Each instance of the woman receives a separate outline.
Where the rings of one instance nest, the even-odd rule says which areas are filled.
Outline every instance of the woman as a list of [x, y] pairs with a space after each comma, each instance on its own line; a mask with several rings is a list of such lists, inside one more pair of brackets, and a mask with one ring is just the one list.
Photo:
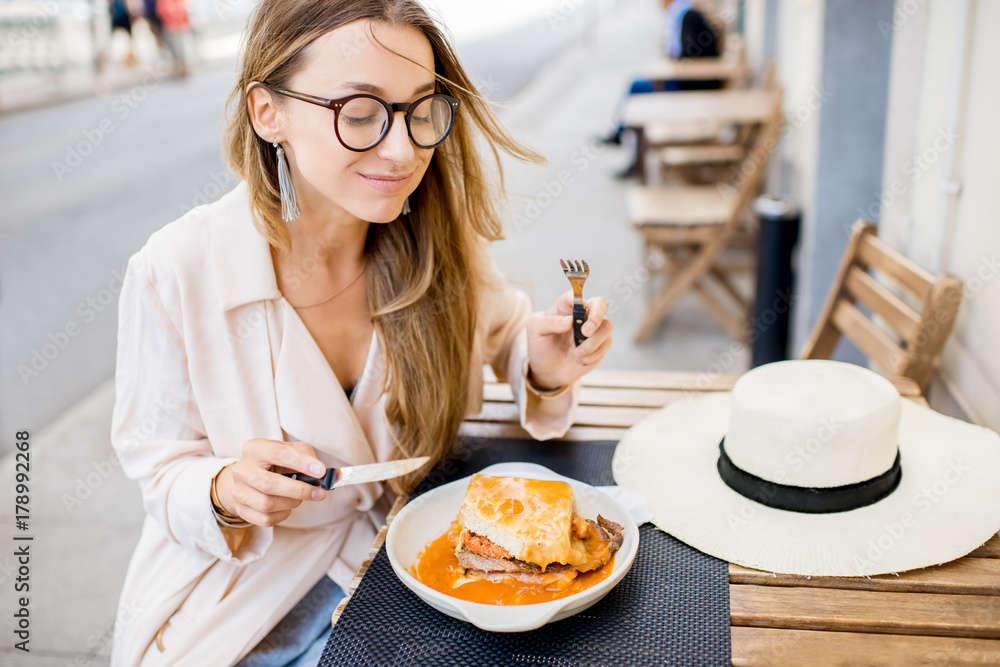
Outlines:
[[463, 419], [481, 406], [483, 362], [511, 383], [525, 428], [538, 439], [561, 435], [573, 420], [577, 380], [604, 357], [612, 341], [605, 299], [591, 299], [584, 344], [574, 347], [569, 293], [543, 314], [532, 314], [526, 297], [507, 286], [493, 271], [484, 244], [500, 237], [501, 223], [476, 146], [479, 140], [522, 159], [537, 159], [504, 131], [474, 88], [439, 30], [414, 0], [264, 0], [252, 16], [230, 109], [227, 157], [244, 182], [224, 198], [162, 228], [130, 261], [121, 297], [113, 439], [126, 474], [140, 482], [148, 516], [126, 577], [112, 664], [316, 664], [333, 608], [367, 551], [394, 492], [404, 490], [406, 481], [345, 487], [328, 493], [278, 474], [283, 468], [315, 475], [324, 468], [422, 455], [443, 456]]

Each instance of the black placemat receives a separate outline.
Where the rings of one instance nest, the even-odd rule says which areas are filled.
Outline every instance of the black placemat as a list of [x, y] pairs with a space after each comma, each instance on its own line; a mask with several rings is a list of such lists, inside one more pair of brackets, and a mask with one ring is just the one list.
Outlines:
[[[579, 614], [534, 631], [522, 633], [490, 633], [436, 611], [407, 589], [393, 573], [383, 546], [335, 626], [319, 663], [320, 667], [410, 665], [448, 666], [521, 665], [637, 667], [647, 665], [730, 665], [731, 659], [727, 563], [702, 553], [647, 524], [641, 527], [638, 553], [629, 573], [603, 600]], [[615, 442], [546, 442], [500, 439], [459, 439], [453, 450], [454, 457], [443, 462], [414, 493], [421, 493], [499, 462], [526, 461], [541, 464], [560, 474], [597, 486], [614, 484], [610, 466]]]

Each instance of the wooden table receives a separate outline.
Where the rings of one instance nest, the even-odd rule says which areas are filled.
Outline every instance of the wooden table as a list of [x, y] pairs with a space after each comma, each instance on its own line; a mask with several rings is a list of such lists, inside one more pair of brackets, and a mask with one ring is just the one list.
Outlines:
[[628, 96], [623, 111], [623, 122], [627, 127], [640, 128], [655, 122], [696, 122], [711, 121], [727, 123], [742, 123], [759, 122], [767, 118], [772, 110], [774, 92], [762, 89], [742, 89], [736, 90], [658, 92]]
[[[729, 569], [733, 665], [915, 665], [1000, 664], [1000, 539], [996, 536], [968, 556], [944, 565], [904, 573], [865, 578], [776, 575], [732, 565]], [[564, 438], [568, 440], [618, 440], [629, 427], [661, 407], [696, 393], [729, 390], [737, 376], [696, 373], [597, 370], [586, 377], [576, 422]], [[483, 411], [463, 424], [464, 435], [484, 437], [528, 437], [519, 425], [509, 386], [487, 379]], [[915, 383], [903, 379], [894, 382], [902, 395], [926, 405]], [[353, 592], [367, 568], [368, 560], [353, 580], [349, 593]], [[386, 537], [382, 528], [370, 554], [375, 555]], [[400, 498], [389, 515], [389, 522], [405, 501]], [[344, 600], [333, 615], [334, 624], [348, 600]]]
[[743, 74], [745, 66], [743, 62], [735, 58], [691, 58], [677, 59], [662, 57], [649, 63], [641, 72], [639, 76], [652, 81], [685, 80], [720, 80], [727, 81], [740, 78]]
[[[623, 111], [623, 124], [635, 130], [638, 138], [637, 175], [639, 182], [645, 182], [648, 169], [646, 163], [651, 151], [669, 147], [687, 146], [694, 156], [682, 157], [682, 162], [719, 162], [717, 152], [723, 151], [727, 161], [737, 162], [746, 150], [739, 136], [746, 137], [745, 132], [737, 133], [726, 140], [724, 129], [736, 126], [748, 127], [752, 124], [764, 122], [773, 112], [778, 92], [761, 89], [737, 90], [659, 92], [628, 96]], [[731, 143], [718, 144], [720, 140]]]

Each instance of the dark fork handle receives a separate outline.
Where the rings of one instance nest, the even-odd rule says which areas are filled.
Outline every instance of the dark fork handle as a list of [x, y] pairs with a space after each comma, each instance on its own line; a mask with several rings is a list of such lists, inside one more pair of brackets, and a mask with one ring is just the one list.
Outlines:
[[586, 339], [582, 331], [583, 324], [587, 321], [587, 312], [585, 306], [578, 305], [574, 305], [573, 312], [573, 323], [574, 337], [576, 346], [580, 346]]

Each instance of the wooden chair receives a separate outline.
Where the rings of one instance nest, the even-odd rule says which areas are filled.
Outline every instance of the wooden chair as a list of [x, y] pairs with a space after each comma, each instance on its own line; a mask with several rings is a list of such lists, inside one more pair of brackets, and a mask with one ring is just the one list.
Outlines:
[[[682, 169], [686, 167], [736, 165], [746, 153], [751, 136], [746, 126], [735, 128], [727, 124], [711, 121], [693, 121], [689, 123], [656, 122], [645, 125], [643, 136], [645, 159], [649, 164], [645, 166], [644, 173], [653, 173], [680, 168], [682, 174], [687, 175]], [[769, 60], [761, 72], [757, 84], [761, 89], [773, 91], [778, 90], [775, 60]], [[689, 176], [685, 180], [692, 180]]]
[[[860, 220], [855, 223], [835, 279], [816, 324], [800, 356], [805, 359], [830, 358], [842, 334], [849, 339], [877, 366], [890, 375], [910, 378], [925, 392], [940, 359], [945, 342], [951, 330], [962, 299], [963, 282], [952, 275], [934, 276], [877, 238], [877, 227], [870, 221]], [[905, 299], [874, 278], [868, 270], [876, 271], [911, 300], [922, 304], [919, 309], [911, 307]], [[862, 312], [858, 304], [865, 306], [879, 320], [880, 326]]]
[[[691, 288], [737, 340], [744, 338], [751, 299], [740, 294], [732, 279], [736, 272], [753, 270], [754, 263], [725, 264], [719, 261], [723, 251], [740, 236], [740, 225], [753, 198], [757, 193], [769, 159], [775, 148], [781, 116], [781, 90], [774, 89], [771, 114], [759, 127], [736, 173], [740, 179], [735, 188], [726, 184], [662, 186], [633, 186], [626, 195], [630, 221], [643, 234], [646, 254], [656, 249], [666, 256], [667, 283], [653, 299], [646, 317], [636, 334], [636, 343], [647, 340], [681, 295]], [[709, 281], [714, 282], [736, 305], [738, 313], [733, 315], [706, 286]]]

